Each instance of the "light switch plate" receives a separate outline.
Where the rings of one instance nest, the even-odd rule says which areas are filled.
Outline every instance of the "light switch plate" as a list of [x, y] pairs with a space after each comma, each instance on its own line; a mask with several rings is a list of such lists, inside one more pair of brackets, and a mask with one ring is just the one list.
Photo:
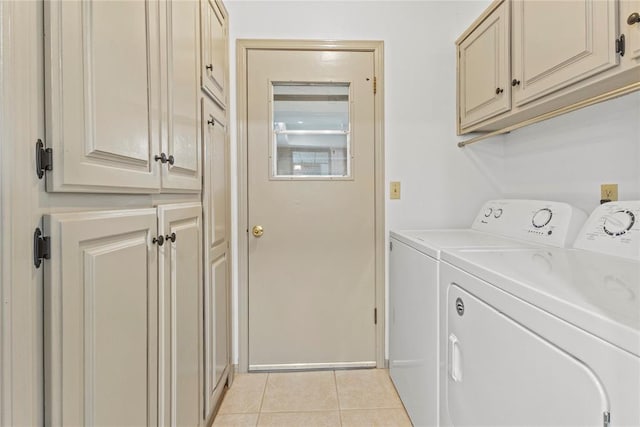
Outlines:
[[601, 200], [613, 201], [617, 201], [618, 199], [618, 184], [602, 184], [601, 187]]
[[390, 182], [390, 199], [400, 199], [400, 198], [401, 191], [400, 182], [395, 181], [397, 182]]

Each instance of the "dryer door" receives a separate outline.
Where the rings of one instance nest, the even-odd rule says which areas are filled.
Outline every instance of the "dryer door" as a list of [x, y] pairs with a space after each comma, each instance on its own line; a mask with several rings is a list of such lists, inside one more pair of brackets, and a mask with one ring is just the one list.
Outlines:
[[447, 305], [448, 368], [446, 397], [449, 415], [453, 425], [460, 426], [510, 426], [521, 425], [554, 426], [564, 425], [603, 426], [603, 413], [609, 411], [608, 399], [603, 386], [588, 366], [456, 285], [451, 285], [448, 290]]

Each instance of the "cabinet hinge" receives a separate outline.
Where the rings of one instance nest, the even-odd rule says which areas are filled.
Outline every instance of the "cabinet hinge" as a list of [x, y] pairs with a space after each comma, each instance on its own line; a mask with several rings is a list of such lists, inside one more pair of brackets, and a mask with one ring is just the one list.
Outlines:
[[43, 259], [50, 259], [50, 240], [49, 236], [43, 236], [40, 228], [36, 228], [34, 234], [34, 264], [36, 268], [39, 268], [41, 264]]
[[391, 240], [389, 243], [389, 250], [392, 251], [393, 249], [393, 243]]
[[377, 77], [374, 76], [373, 81], [373, 90], [374, 96], [377, 92]]
[[38, 139], [36, 143], [36, 172], [39, 179], [42, 179], [46, 171], [51, 171], [53, 168], [53, 163], [52, 148], [44, 148], [44, 144], [41, 139]]
[[603, 426], [605, 427], [609, 427], [611, 419], [610, 412], [609, 413], [608, 411], [603, 413]]
[[623, 33], [617, 40], [616, 38], [615, 45], [616, 53], [620, 53], [620, 56], [624, 56], [625, 52], [625, 36]]
[[374, 308], [374, 324], [378, 325], [377, 324], [377, 308]]

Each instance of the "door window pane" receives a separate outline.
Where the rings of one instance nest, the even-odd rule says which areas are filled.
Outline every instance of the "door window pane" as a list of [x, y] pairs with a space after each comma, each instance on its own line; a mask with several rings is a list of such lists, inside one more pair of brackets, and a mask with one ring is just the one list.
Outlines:
[[273, 83], [273, 155], [272, 176], [286, 178], [350, 177], [351, 162], [349, 102], [349, 83], [292, 83]]

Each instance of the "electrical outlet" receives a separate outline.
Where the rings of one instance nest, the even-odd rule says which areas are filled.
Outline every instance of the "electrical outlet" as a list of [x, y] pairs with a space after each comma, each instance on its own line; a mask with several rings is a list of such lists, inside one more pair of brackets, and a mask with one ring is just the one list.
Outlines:
[[401, 182], [390, 182], [390, 199], [400, 199], [401, 190], [400, 183]]
[[618, 199], [618, 185], [616, 184], [602, 184], [601, 187], [601, 200], [604, 201], [617, 201]]

